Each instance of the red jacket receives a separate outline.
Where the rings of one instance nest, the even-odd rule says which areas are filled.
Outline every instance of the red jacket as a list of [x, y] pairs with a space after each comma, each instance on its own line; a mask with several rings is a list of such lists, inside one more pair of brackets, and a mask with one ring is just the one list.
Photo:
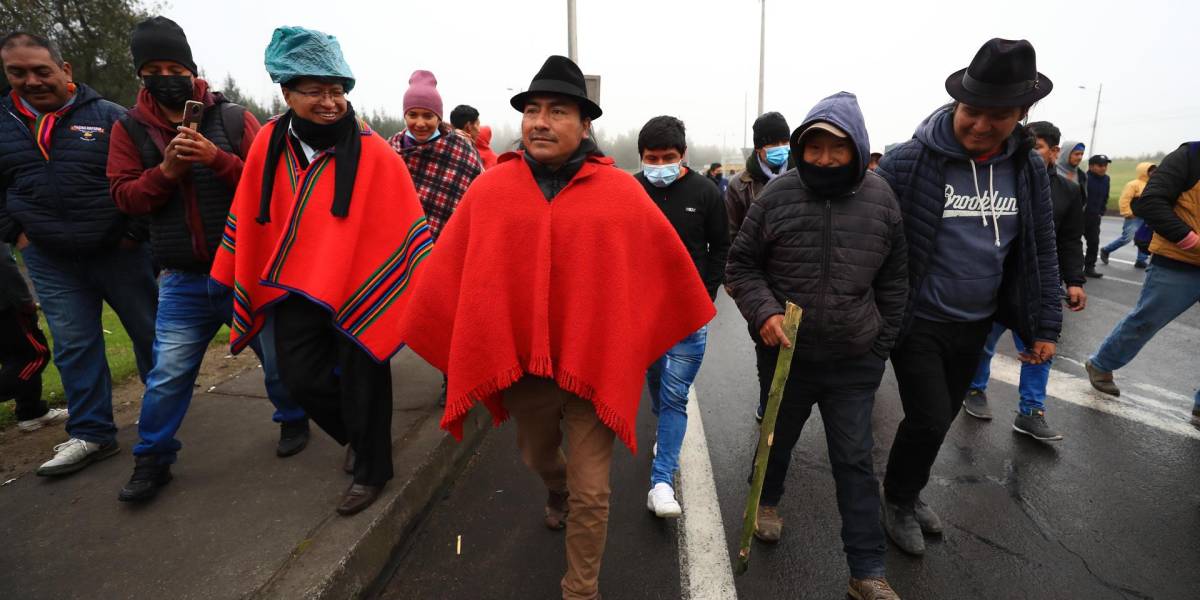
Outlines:
[[490, 146], [492, 138], [492, 130], [490, 126], [482, 126], [474, 140], [474, 144], [482, 160], [485, 169], [489, 169], [493, 167], [497, 164], [497, 156]]

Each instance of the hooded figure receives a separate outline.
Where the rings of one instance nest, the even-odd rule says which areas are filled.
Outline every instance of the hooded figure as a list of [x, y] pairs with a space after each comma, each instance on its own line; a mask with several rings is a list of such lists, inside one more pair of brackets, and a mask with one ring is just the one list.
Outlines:
[[[797, 166], [771, 182], [751, 206], [728, 258], [727, 277], [735, 301], [749, 324], [755, 340], [761, 403], [766, 401], [781, 343], [795, 347], [791, 373], [780, 408], [757, 520], [756, 535], [765, 542], [778, 541], [783, 523], [775, 509], [782, 497], [791, 454], [814, 403], [820, 408], [827, 434], [843, 523], [842, 535], [853, 586], [884, 586], [884, 531], [879, 521], [880, 497], [871, 462], [872, 437], [870, 415], [886, 359], [897, 340], [908, 295], [907, 255], [901, 211], [893, 192], [882, 178], [866, 169], [871, 152], [866, 128], [855, 95], [843, 91], [819, 101], [789, 140]], [[786, 301], [800, 305], [805, 314], [795, 340], [783, 340], [780, 326]]]
[[1063, 140], [1060, 146], [1061, 150], [1055, 166], [1059, 175], [1072, 182], [1083, 185], [1086, 177], [1085, 171], [1078, 166], [1082, 163], [1082, 160], [1073, 166], [1070, 163], [1071, 155], [1078, 151], [1082, 157], [1086, 148], [1084, 143], [1071, 140]]
[[1136, 167], [1136, 175], [1134, 179], [1127, 182], [1124, 186], [1118, 202], [1121, 216], [1127, 219], [1136, 217], [1131, 206], [1133, 201], [1141, 196], [1144, 189], [1149, 180], [1150, 170], [1154, 165], [1152, 162], [1141, 162]]
[[482, 161], [485, 170], [491, 168], [496, 165], [497, 160], [497, 156], [491, 147], [491, 143], [493, 136], [493, 132], [490, 126], [484, 125], [479, 128], [479, 132], [474, 141], [475, 147]]

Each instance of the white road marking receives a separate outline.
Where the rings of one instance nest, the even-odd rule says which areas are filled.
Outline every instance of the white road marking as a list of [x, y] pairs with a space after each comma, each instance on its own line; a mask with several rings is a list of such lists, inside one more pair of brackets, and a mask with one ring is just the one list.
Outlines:
[[1122, 259], [1116, 258], [1110, 256], [1110, 262], [1114, 262], [1129, 265], [1131, 266], [1135, 264], [1135, 262]]
[[[1191, 399], [1187, 399], [1187, 408], [1174, 402], [1166, 402], [1126, 391], [1131, 387], [1139, 387], [1130, 382], [1117, 381], [1124, 388], [1120, 397], [1113, 397], [1094, 390], [1086, 378], [1060, 371], [1054, 370], [1047, 387], [1047, 395], [1053, 399], [1067, 402], [1109, 414], [1191, 439], [1200, 440], [1200, 431], [1189, 423]], [[1014, 386], [1019, 384], [1021, 362], [1006, 355], [997, 354], [992, 361], [992, 377]]]
[[1109, 280], [1119, 282], [1136, 286], [1140, 287], [1144, 285], [1142, 282], [1125, 279], [1113, 276], [1110, 274], [1106, 273], [1102, 280]]
[[686, 600], [736, 600], [737, 595], [734, 583], [726, 536], [724, 530], [701, 413], [694, 387], [689, 390], [687, 411], [688, 423], [680, 454], [679, 481], [684, 510], [681, 516], [679, 551], [682, 594]]

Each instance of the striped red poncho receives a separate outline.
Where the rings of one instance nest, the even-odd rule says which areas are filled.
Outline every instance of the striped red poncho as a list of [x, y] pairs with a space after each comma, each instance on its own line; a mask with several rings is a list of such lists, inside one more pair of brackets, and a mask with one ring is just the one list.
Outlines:
[[382, 363], [403, 346], [395, 321], [408, 301], [416, 269], [429, 254], [433, 242], [406, 166], [386, 142], [360, 121], [361, 152], [348, 216], [341, 218], [331, 215], [335, 178], [335, 154], [323, 153], [302, 170], [290, 142], [278, 164], [270, 207], [271, 221], [257, 223], [267, 149], [277, 120], [264, 125], [250, 149], [211, 273], [214, 279], [235, 289], [231, 342], [234, 353], [242, 350], [264, 325], [263, 309], [295, 292], [329, 309], [335, 325]]
[[669, 348], [710, 320], [716, 313], [694, 265], [675, 230], [633, 177], [616, 168], [609, 158], [590, 156], [572, 181], [550, 203], [545, 199], [520, 152], [503, 155], [498, 165], [475, 180], [439, 238], [399, 327], [411, 349], [448, 375], [447, 403], [441, 426], [460, 437], [464, 416], [475, 402], [484, 402], [497, 424], [507, 418], [500, 393], [526, 375], [552, 378], [562, 388], [594, 403], [598, 417], [635, 453], [635, 422], [646, 368]]

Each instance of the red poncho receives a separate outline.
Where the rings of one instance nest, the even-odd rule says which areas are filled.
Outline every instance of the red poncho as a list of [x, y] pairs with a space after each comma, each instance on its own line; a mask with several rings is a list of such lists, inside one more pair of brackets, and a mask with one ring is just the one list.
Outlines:
[[290, 142], [278, 164], [270, 207], [271, 221], [258, 224], [263, 168], [276, 120], [265, 125], [250, 150], [211, 273], [213, 278], [235, 290], [231, 343], [234, 353], [242, 350], [264, 325], [263, 309], [295, 291], [329, 309], [335, 325], [382, 363], [403, 346], [396, 322], [411, 296], [409, 291], [416, 269], [429, 254], [433, 243], [407, 167], [385, 141], [360, 122], [361, 152], [348, 214], [344, 219], [331, 215], [335, 180], [335, 154], [319, 154], [307, 169], [301, 169]]
[[572, 181], [550, 202], [545, 199], [520, 152], [502, 155], [499, 164], [476, 179], [440, 236], [399, 327], [410, 348], [448, 375], [447, 403], [441, 426], [460, 438], [463, 418], [474, 403], [482, 400], [498, 424], [507, 418], [500, 393], [526, 375], [553, 378], [561, 388], [594, 403], [599, 419], [636, 453], [635, 424], [646, 368], [673, 345], [708, 322], [716, 313], [693, 263], [675, 230], [634, 178], [613, 166], [611, 159], [590, 156]]

